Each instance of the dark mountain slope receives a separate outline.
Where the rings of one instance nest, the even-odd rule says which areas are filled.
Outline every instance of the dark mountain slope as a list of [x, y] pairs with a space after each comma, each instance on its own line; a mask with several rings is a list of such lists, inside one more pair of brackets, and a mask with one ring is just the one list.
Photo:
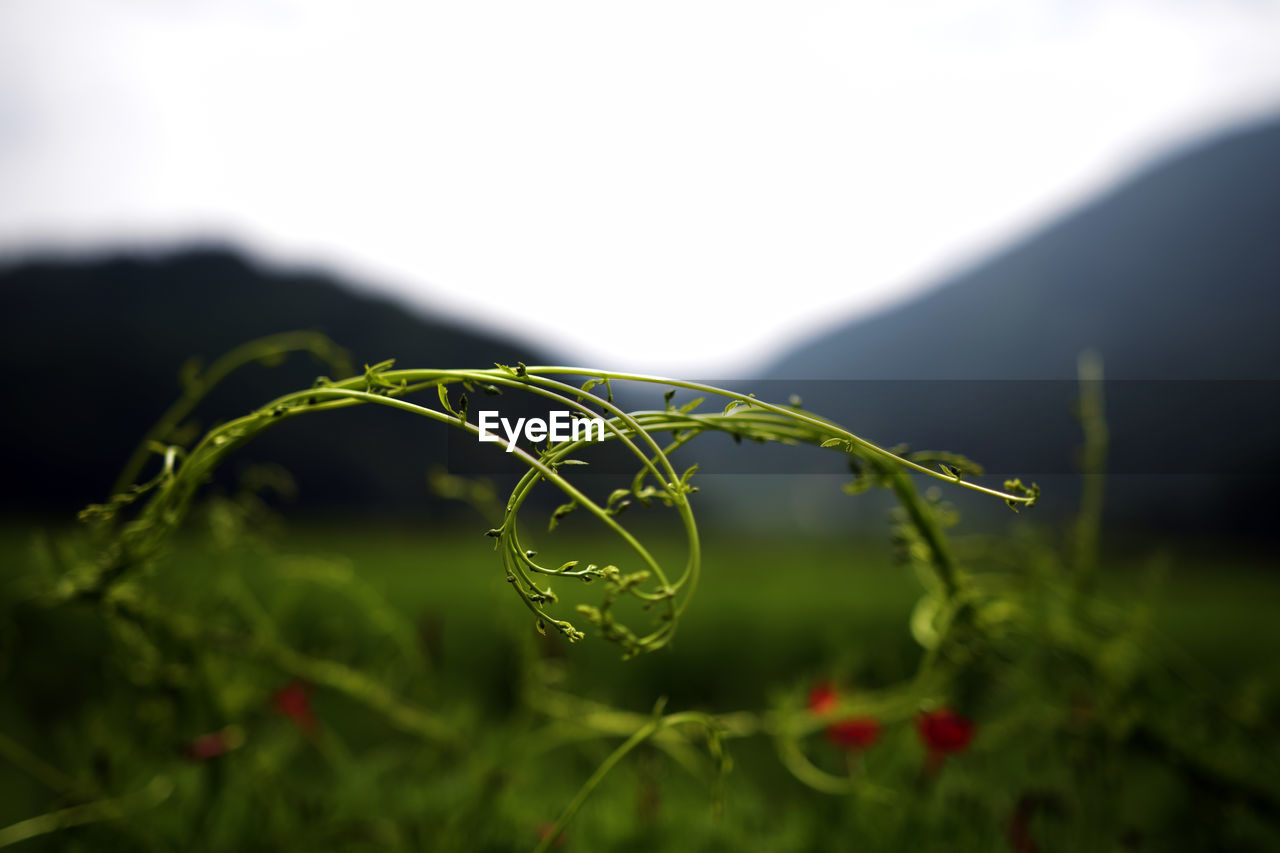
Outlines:
[[[0, 344], [9, 384], [7, 415], [0, 423], [0, 452], [9, 485], [0, 499], [9, 511], [67, 511], [104, 498], [118, 470], [142, 434], [179, 394], [179, 368], [193, 355], [208, 362], [241, 343], [266, 334], [303, 329], [321, 331], [349, 350], [355, 367], [393, 357], [403, 366], [474, 366], [546, 360], [529, 347], [411, 314], [391, 302], [357, 295], [322, 273], [261, 270], [228, 250], [193, 250], [159, 258], [121, 257], [97, 261], [29, 261], [0, 268]], [[257, 460], [283, 463], [299, 481], [302, 504], [365, 510], [424, 505], [427, 500], [424, 473], [431, 459], [442, 460], [447, 436], [437, 425], [383, 411], [351, 410], [284, 423], [247, 446], [232, 468]], [[201, 426], [242, 414], [283, 393], [307, 386], [327, 368], [304, 355], [293, 355], [281, 367], [250, 366], [236, 374], [197, 411]]]
[[1280, 378], [1280, 131], [1280, 120], [1229, 135], [1164, 162], [995, 257], [953, 277], [919, 299], [876, 316], [854, 322], [797, 349], [774, 365], [768, 374], [784, 378], [1040, 379], [1073, 377], [1076, 354], [1085, 347], [1097, 348], [1106, 359], [1108, 375], [1118, 378]]
[[[1005, 473], [1063, 476], [1057, 483], [1069, 483], [1080, 432], [1071, 415], [1077, 355], [1088, 348], [1104, 357], [1111, 445], [1111, 504], [1114, 516], [1162, 525], [1267, 529], [1278, 503], [1264, 475], [1280, 462], [1276, 427], [1280, 414], [1280, 120], [1230, 134], [1166, 159], [1098, 199], [988, 260], [961, 272], [912, 302], [840, 328], [779, 359], [766, 376], [793, 381], [806, 402], [884, 442], [963, 451]], [[927, 380], [913, 382], [850, 382], [837, 380]]]

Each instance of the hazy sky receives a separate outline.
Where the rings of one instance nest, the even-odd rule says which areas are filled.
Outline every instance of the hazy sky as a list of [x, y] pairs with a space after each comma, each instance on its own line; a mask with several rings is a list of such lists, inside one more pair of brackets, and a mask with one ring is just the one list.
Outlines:
[[349, 2], [298, 0], [0, 0], [0, 252], [172, 242], [194, 237], [230, 239], [275, 262], [325, 265], [442, 313], [507, 328], [599, 366], [717, 376], [741, 373], [818, 329], [905, 296], [1094, 191], [1153, 153], [1208, 129], [1280, 107], [1280, 3], [1263, 0], [942, 0], [926, 2]]

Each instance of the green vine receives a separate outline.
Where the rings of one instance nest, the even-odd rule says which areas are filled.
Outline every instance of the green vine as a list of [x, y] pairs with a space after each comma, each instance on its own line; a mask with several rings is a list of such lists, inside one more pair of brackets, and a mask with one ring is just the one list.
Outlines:
[[[677, 472], [669, 454], [709, 430], [755, 441], [817, 445], [844, 455], [856, 472], [870, 471], [893, 490], [934, 555], [932, 563], [944, 588], [955, 590], [954, 570], [941, 537], [913, 497], [915, 490], [905, 474], [920, 474], [1004, 500], [1014, 507], [1034, 505], [1039, 491], [1010, 480], [1002, 491], [964, 479], [953, 458], [934, 467], [878, 446], [832, 422], [796, 406], [775, 404], [714, 386], [659, 377], [558, 366], [505, 366], [474, 370], [393, 369], [393, 360], [366, 367], [361, 375], [338, 381], [320, 378], [313, 387], [281, 396], [251, 413], [214, 428], [189, 449], [148, 440], [145, 445], [163, 456], [161, 471], [149, 481], [124, 487], [107, 503], [86, 508], [81, 518], [96, 523], [107, 541], [100, 564], [64, 581], [56, 594], [62, 598], [104, 596], [149, 562], [180, 522], [198, 488], [229, 455], [272, 426], [294, 417], [359, 405], [378, 405], [443, 423], [478, 436], [479, 427], [467, 418], [467, 392], [511, 390], [525, 391], [582, 417], [605, 418], [605, 441], [621, 443], [636, 460], [639, 469], [629, 489], [618, 489], [601, 502], [582, 492], [563, 470], [587, 462], [577, 457], [590, 442], [587, 438], [551, 443], [541, 450], [515, 446], [496, 435], [497, 443], [529, 468], [509, 496], [500, 523], [490, 530], [510, 584], [535, 618], [540, 631], [552, 627], [573, 642], [585, 632], [551, 608], [558, 600], [550, 581], [602, 582], [604, 592], [599, 605], [579, 605], [578, 612], [604, 639], [619, 644], [626, 656], [657, 650], [669, 642], [696, 589], [703, 560], [690, 497], [698, 489], [690, 483], [697, 466]], [[554, 567], [538, 562], [536, 552], [523, 545], [518, 527], [519, 514], [536, 485], [546, 482], [560, 490], [569, 500], [552, 514], [552, 526], [567, 513], [581, 508], [624, 541], [637, 561], [631, 568], [573, 560]], [[617, 516], [632, 501], [647, 505], [656, 501], [675, 510], [683, 527], [688, 557], [679, 572], [663, 566]], [[665, 410], [626, 412], [611, 400], [617, 381], [667, 386]], [[206, 380], [188, 385], [204, 392], [233, 365], [295, 347], [327, 352], [312, 341], [286, 337], [249, 344]], [[653, 624], [638, 628], [622, 622], [615, 605], [623, 598], [636, 599], [654, 615]], [[150, 435], [163, 436], [195, 402], [196, 391], [189, 391]], [[670, 402], [677, 389], [705, 395], [676, 409]], [[706, 396], [728, 400], [722, 411], [697, 411]], [[411, 398], [434, 390], [439, 409]], [[129, 518], [127, 508], [145, 495], [145, 505]], [[132, 458], [121, 479], [141, 468]], [[463, 391], [456, 406], [449, 401], [454, 388]], [[586, 378], [581, 387], [565, 381], [573, 377]], [[603, 397], [592, 390], [603, 386]]]
[[[188, 445], [177, 428], [209, 390], [238, 367], [301, 349], [341, 366], [342, 352], [321, 336], [298, 332], [249, 343], [218, 361], [204, 374], [188, 371], [183, 396], [155, 425], [127, 463], [113, 497], [80, 513], [95, 535], [96, 546], [88, 559], [68, 559], [43, 596], [51, 603], [88, 600], [101, 604], [108, 623], [140, 664], [159, 667], [162, 640], [263, 661], [296, 678], [346, 694], [402, 730], [443, 746], [457, 738], [456, 727], [358, 668], [301, 653], [282, 640], [269, 613], [245, 584], [229, 577], [220, 586], [221, 599], [235, 615], [235, 626], [171, 611], [145, 589], [165, 546], [191, 511], [195, 495], [224, 461], [256, 436], [289, 419], [354, 406], [382, 406], [480, 436], [470, 412], [469, 395], [523, 392], [580, 417], [604, 419], [604, 440], [624, 447], [637, 466], [629, 485], [596, 499], [576, 484], [569, 472], [587, 464], [588, 438], [548, 443], [541, 447], [511, 446], [499, 435], [496, 451], [508, 451], [526, 466], [489, 532], [507, 580], [542, 632], [553, 629], [572, 642], [583, 638], [587, 627], [630, 657], [668, 645], [697, 588], [703, 555], [693, 508], [695, 465], [678, 471], [670, 454], [708, 432], [726, 433], [737, 439], [827, 448], [853, 472], [849, 494], [879, 486], [893, 493], [900, 507], [899, 538], [929, 589], [913, 620], [913, 631], [927, 650], [915, 678], [896, 687], [842, 699], [836, 713], [869, 713], [886, 722], [905, 721], [946, 695], [965, 658], [965, 638], [977, 630], [987, 593], [965, 576], [945, 537], [946, 513], [918, 492], [911, 475], [920, 475], [1006, 501], [1013, 509], [1035, 505], [1039, 490], [1013, 479], [998, 490], [967, 478], [981, 474], [981, 467], [953, 453], [915, 453], [883, 448], [798, 405], [774, 403], [720, 387], [662, 377], [561, 366], [500, 365], [474, 370], [395, 369], [392, 360], [366, 366], [359, 374], [336, 380], [321, 376], [311, 387], [280, 396], [248, 414], [215, 427]], [[731, 739], [765, 734], [774, 740], [780, 760], [798, 780], [822, 792], [857, 792], [874, 799], [895, 796], [856, 774], [836, 777], [805, 757], [803, 740], [830, 723], [831, 717], [791, 705], [760, 713], [715, 714], [689, 711], [664, 714], [661, 702], [647, 718], [559, 693], [535, 677], [525, 685], [529, 706], [592, 735], [624, 737], [564, 809], [539, 848], [546, 849], [610, 770], [638, 745], [648, 742], [700, 774], [699, 750], [709, 754], [715, 804], [723, 803], [723, 782], [730, 766], [726, 744]], [[561, 491], [565, 499], [548, 520], [553, 530], [570, 512], [586, 512], [619, 538], [632, 556], [626, 566], [573, 560], [556, 565], [542, 561], [521, 536], [521, 512], [542, 483]], [[619, 517], [632, 504], [664, 506], [675, 512], [684, 535], [683, 565], [664, 565]], [[15, 838], [114, 815], [151, 799], [141, 794], [129, 799], [77, 806], [9, 829]], [[663, 409], [626, 412], [614, 399], [618, 382], [665, 387]], [[576, 623], [559, 611], [555, 585], [598, 584], [599, 602], [577, 606]], [[487, 505], [493, 496], [437, 471], [431, 479], [456, 497]], [[632, 600], [649, 619], [644, 625], [630, 622], [618, 604]], [[159, 470], [144, 482], [136, 482], [150, 455], [159, 457]], [[682, 391], [700, 395], [677, 406], [673, 398]]]

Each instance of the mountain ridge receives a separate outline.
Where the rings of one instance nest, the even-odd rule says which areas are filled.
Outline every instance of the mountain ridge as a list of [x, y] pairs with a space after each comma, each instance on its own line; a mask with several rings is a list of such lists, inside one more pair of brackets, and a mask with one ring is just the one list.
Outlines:
[[[21, 388], [17, 412], [0, 421], [0, 458], [13, 484], [0, 499], [10, 511], [65, 512], [105, 498], [116, 473], [143, 434], [181, 392], [180, 369], [194, 355], [207, 363], [250, 339], [297, 329], [320, 331], [351, 353], [354, 368], [395, 357], [402, 366], [460, 366], [545, 361], [547, 357], [530, 345], [413, 312], [389, 298], [355, 291], [340, 279], [314, 269], [268, 268], [225, 246], [202, 246], [175, 251], [100, 255], [87, 260], [65, 257], [10, 260], [0, 264], [0, 288], [8, 308], [0, 319], [0, 353]], [[238, 452], [231, 467], [241, 469], [255, 461], [279, 463], [297, 478], [300, 504], [374, 511], [429, 504], [424, 478], [429, 464], [443, 461], [448, 438], [437, 425], [360, 408], [318, 415], [326, 426], [280, 424]], [[278, 367], [249, 366], [228, 378], [196, 411], [200, 427], [252, 410], [279, 395], [309, 385], [326, 367], [295, 355]]]
[[[821, 411], [877, 440], [905, 438], [922, 446], [960, 451], [981, 461], [999, 460], [1033, 476], [1038, 460], [1068, 459], [1082, 437], [1071, 410], [1079, 354], [1091, 350], [1102, 357], [1113, 475], [1107, 484], [1111, 516], [1165, 527], [1188, 524], [1265, 531], [1280, 503], [1261, 474], [1280, 462], [1273, 426], [1280, 418], [1280, 180], [1280, 116], [1229, 132], [1170, 155], [1004, 249], [944, 278], [937, 287], [886, 311], [853, 320], [781, 356], [763, 374], [775, 380], [894, 380], [882, 383], [831, 383]], [[1075, 483], [1067, 465], [1055, 464], [1059, 513], [1070, 511]]]
[[[1280, 119], [1275, 118], [1217, 137], [1160, 161], [1005, 248], [952, 274], [912, 300], [843, 324], [777, 358], [763, 373], [776, 378], [1071, 379], [1079, 350], [1099, 349], [1111, 375], [1121, 378], [1158, 379], [1280, 378], [1280, 345], [1268, 341], [1270, 324], [1280, 317], [1280, 160]], [[1229, 328], [1253, 339], [1248, 347], [1220, 345]], [[1249, 308], [1231, 314], [1227, 300], [1251, 300]], [[1186, 356], [1192, 348], [1201, 351], [1199, 361]], [[1187, 339], [1170, 339], [1175, 330]]]

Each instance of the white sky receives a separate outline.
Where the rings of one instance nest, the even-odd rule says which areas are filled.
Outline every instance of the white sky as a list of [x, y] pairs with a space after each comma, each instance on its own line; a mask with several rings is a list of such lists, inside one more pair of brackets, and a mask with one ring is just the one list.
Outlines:
[[1280, 107], [1280, 2], [1229, 0], [927, 0], [923, 2], [406, 2], [279, 0], [0, 0], [0, 254], [222, 237], [283, 264], [324, 265], [438, 312], [509, 330], [598, 366], [719, 377], [742, 374], [818, 330], [908, 295], [1098, 189], [1157, 151], [1207, 130]]

